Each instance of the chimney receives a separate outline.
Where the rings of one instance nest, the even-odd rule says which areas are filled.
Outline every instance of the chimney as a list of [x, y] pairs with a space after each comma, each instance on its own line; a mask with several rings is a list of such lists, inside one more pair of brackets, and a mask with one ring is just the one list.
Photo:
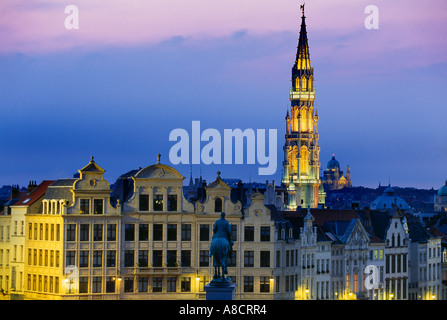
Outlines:
[[19, 185], [12, 185], [12, 187], [10, 193], [10, 199], [19, 199], [20, 194]]
[[28, 195], [36, 189], [37, 189], [37, 185], [36, 181], [30, 181], [28, 186], [27, 193]]

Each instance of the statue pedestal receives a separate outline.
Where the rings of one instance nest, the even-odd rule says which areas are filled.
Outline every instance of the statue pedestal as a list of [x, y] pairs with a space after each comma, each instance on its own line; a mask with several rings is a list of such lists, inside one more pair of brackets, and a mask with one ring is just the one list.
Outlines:
[[216, 285], [212, 283], [205, 285], [206, 296], [206, 300], [235, 300], [235, 293], [237, 285], [236, 283], [230, 283], [222, 285]]

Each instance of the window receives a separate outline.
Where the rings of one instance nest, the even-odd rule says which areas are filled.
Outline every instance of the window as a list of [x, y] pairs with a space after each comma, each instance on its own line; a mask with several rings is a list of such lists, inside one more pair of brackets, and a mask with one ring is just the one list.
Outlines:
[[396, 272], [396, 255], [391, 255], [391, 272], [394, 273]]
[[76, 225], [74, 224], [68, 224], [67, 227], [67, 241], [76, 241]]
[[152, 286], [152, 291], [155, 292], [162, 292], [162, 277], [153, 277]]
[[168, 205], [167, 210], [170, 211], [177, 211], [177, 195], [168, 195]]
[[175, 277], [167, 277], [167, 292], [176, 292], [176, 288], [177, 278]]
[[215, 212], [222, 212], [222, 199], [220, 198], [216, 198], [214, 202], [214, 206]]
[[149, 211], [149, 195], [144, 194], [140, 194], [139, 197], [139, 211]]
[[139, 253], [138, 262], [138, 266], [141, 267], [148, 267], [148, 250], [140, 250]]
[[92, 293], [101, 293], [102, 291], [102, 277], [96, 276], [92, 278]]
[[177, 225], [175, 224], [168, 224], [167, 227], [167, 241], [177, 241]]
[[104, 212], [104, 205], [103, 207], [104, 200], [102, 199], [94, 199], [93, 204], [93, 213], [96, 214], [103, 214]]
[[148, 277], [139, 277], [138, 280], [138, 292], [147, 292], [148, 290]]
[[88, 267], [89, 265], [89, 251], [83, 250], [79, 252], [79, 267]]
[[94, 239], [92, 240], [97, 241], [102, 241], [103, 239], [103, 225], [101, 224], [94, 224], [94, 235], [93, 233]]
[[390, 265], [389, 261], [390, 255], [386, 254], [385, 256], [386, 258], [385, 262], [386, 268], [386, 273], [388, 274], [390, 271]]
[[93, 252], [93, 267], [102, 267], [102, 251], [96, 250], [94, 251]]
[[181, 240], [184, 241], [191, 241], [191, 224], [182, 224], [181, 235]]
[[106, 293], [115, 293], [115, 281], [114, 277], [107, 277], [106, 280]]
[[80, 213], [83, 214], [89, 214], [90, 212], [90, 200], [88, 199], [80, 199]]
[[209, 241], [210, 236], [210, 230], [209, 225], [202, 225], [204, 224], [200, 225], [200, 241]]
[[139, 241], [147, 241], [149, 240], [148, 235], [149, 228], [148, 224], [140, 224], [139, 227]]
[[262, 226], [261, 229], [261, 241], [268, 242], [270, 241], [270, 227], [268, 226]]
[[237, 225], [231, 224], [231, 238], [234, 242], [237, 241]]
[[245, 251], [244, 254], [244, 267], [254, 267], [254, 251]]
[[79, 293], [88, 293], [88, 277], [80, 277], [79, 280]]
[[227, 258], [227, 266], [230, 267], [236, 267], [237, 257], [237, 253], [234, 249], [233, 251], [232, 256]]
[[181, 253], [181, 266], [184, 267], [190, 267], [191, 265], [191, 251], [189, 250], [182, 250]]
[[254, 241], [254, 227], [252, 226], [246, 226], [244, 229], [244, 241]]
[[162, 267], [162, 260], [163, 254], [162, 250], [154, 250], [153, 253], [153, 264], [152, 262], [153, 267]]
[[75, 265], [75, 261], [76, 251], [66, 251], [66, 266], [73, 266]]
[[260, 292], [262, 292], [266, 293], [270, 292], [270, 278], [266, 276], [261, 276], [260, 279]]
[[244, 276], [244, 292], [254, 292], [254, 277], [252, 276]]
[[208, 250], [200, 250], [199, 265], [201, 267], [208, 267], [209, 265], [209, 254]]
[[87, 224], [81, 224], [80, 227], [80, 241], [89, 241], [89, 225]]
[[163, 225], [161, 224], [154, 224], [153, 227], [153, 240], [156, 241], [163, 241]]
[[182, 277], [181, 280], [181, 292], [191, 292], [191, 278], [189, 277]]
[[167, 250], [167, 267], [177, 267], [177, 251], [175, 250]]
[[204, 277], [200, 277], [199, 284], [199, 292], [204, 292], [205, 290], [205, 285], [209, 283], [209, 277], [203, 276]]
[[131, 277], [125, 277], [124, 280], [124, 292], [134, 292], [134, 279]]
[[154, 195], [153, 203], [153, 207], [154, 211], [163, 211], [163, 195]]
[[125, 241], [134, 241], [135, 239], [135, 224], [126, 224], [125, 227]]
[[270, 251], [261, 251], [260, 254], [260, 267], [270, 267]]
[[281, 253], [278, 249], [276, 252], [276, 266], [278, 269], [281, 265]]
[[[32, 240], [32, 223], [29, 223], [28, 232], [28, 239], [31, 240]], [[3, 225], [0, 229], [0, 236], [2, 240], [3, 238]]]
[[112, 250], [108, 250], [107, 253], [107, 267], [115, 267], [116, 265], [116, 251]]
[[115, 224], [108, 224], [107, 227], [107, 241], [116, 241], [116, 229], [117, 225]]
[[132, 250], [125, 250], [124, 255], [124, 266], [127, 267], [134, 267], [134, 251]]

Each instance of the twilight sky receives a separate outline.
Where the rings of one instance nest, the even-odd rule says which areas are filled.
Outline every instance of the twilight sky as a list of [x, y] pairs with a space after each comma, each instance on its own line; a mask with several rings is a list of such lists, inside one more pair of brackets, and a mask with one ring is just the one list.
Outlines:
[[[215, 128], [223, 134], [223, 129], [278, 129], [278, 163], [276, 175], [258, 176], [258, 165], [192, 165], [193, 175], [198, 176], [200, 168], [207, 182], [213, 181], [219, 169], [223, 177], [257, 181], [281, 180], [286, 111], [289, 107], [290, 78], [296, 50], [300, 20], [299, 2], [292, 0], [126, 0], [73, 0], [69, 2], [36, 0], [1, 0], [0, 5], [0, 185], [13, 184], [27, 185], [29, 181], [70, 177], [87, 163], [93, 154], [97, 163], [106, 170], [105, 178], [112, 183], [122, 173], [155, 163], [157, 153], [162, 153], [161, 162], [169, 165], [169, 150], [175, 143], [169, 141], [169, 132], [181, 127], [191, 133], [192, 120], [200, 120], [202, 129]], [[324, 169], [333, 152], [344, 170], [350, 165], [353, 185], [374, 187], [385, 184], [439, 189], [447, 178], [447, 130], [445, 125], [447, 100], [447, 2], [443, 0], [373, 0], [307, 0], [306, 5], [307, 27], [311, 59], [315, 74], [316, 104], [319, 113], [320, 159]], [[379, 30], [365, 29], [365, 9], [371, 3], [379, 8]], [[79, 29], [67, 30], [64, 23], [69, 14], [64, 11], [69, 4], [79, 8]], [[190, 165], [177, 165], [176, 169], [189, 178]]]

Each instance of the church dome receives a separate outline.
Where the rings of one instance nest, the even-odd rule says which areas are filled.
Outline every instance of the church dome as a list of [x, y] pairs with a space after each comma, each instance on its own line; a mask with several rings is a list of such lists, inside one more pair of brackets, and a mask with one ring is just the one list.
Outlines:
[[335, 155], [333, 154], [332, 158], [327, 164], [327, 169], [336, 169], [336, 168], [340, 169], [340, 165], [338, 161], [335, 159]]
[[393, 196], [395, 192], [393, 188], [389, 187], [384, 190], [384, 194], [391, 196]]
[[439, 189], [437, 195], [440, 196], [447, 196], [447, 181], [446, 181], [444, 186]]
[[375, 199], [371, 204], [370, 207], [373, 210], [384, 210], [391, 209], [397, 206], [398, 208], [403, 209], [410, 209], [410, 207], [405, 200], [395, 194], [395, 190], [389, 186], [389, 187], [385, 189], [383, 194]]

